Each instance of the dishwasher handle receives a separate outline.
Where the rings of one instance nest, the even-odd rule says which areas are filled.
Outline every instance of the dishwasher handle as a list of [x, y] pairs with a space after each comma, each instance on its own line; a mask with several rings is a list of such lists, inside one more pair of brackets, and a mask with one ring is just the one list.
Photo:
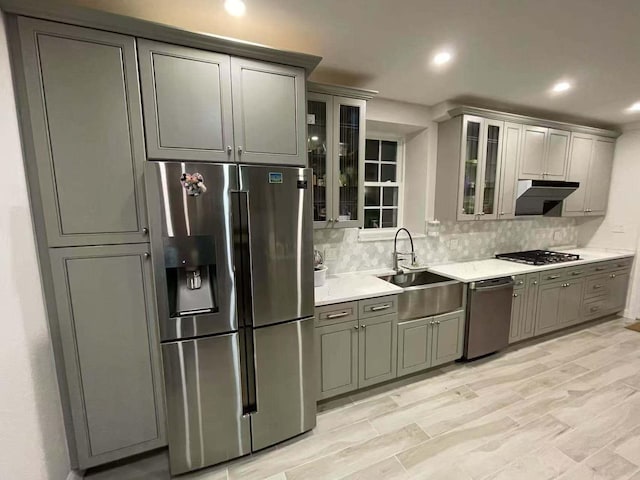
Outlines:
[[487, 291], [497, 290], [502, 289], [512, 289], [515, 284], [513, 277], [504, 277], [495, 279], [473, 282], [469, 285], [470, 290], [486, 292]]

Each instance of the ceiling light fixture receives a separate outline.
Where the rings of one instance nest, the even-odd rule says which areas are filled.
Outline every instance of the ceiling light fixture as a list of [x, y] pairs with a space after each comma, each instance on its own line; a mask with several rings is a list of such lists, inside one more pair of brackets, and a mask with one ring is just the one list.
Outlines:
[[630, 112], [640, 112], [640, 102], [637, 102], [633, 104], [627, 109]]
[[444, 51], [436, 54], [433, 58], [433, 63], [436, 65], [443, 65], [451, 61], [452, 59], [452, 55], [450, 52]]
[[568, 82], [564, 81], [562, 81], [555, 84], [552, 89], [553, 92], [558, 93], [564, 92], [570, 89], [571, 89], [572, 85]]
[[234, 16], [239, 17], [244, 15], [246, 11], [246, 7], [245, 3], [241, 0], [225, 0], [224, 6], [226, 10], [230, 15]]

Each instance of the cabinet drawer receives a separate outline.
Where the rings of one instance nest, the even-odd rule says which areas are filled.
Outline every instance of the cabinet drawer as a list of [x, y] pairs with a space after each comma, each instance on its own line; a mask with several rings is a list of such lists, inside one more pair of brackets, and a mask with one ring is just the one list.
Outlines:
[[525, 287], [526, 275], [515, 275], [514, 277], [513, 275], [514, 283], [514, 289], [520, 289]]
[[610, 261], [612, 270], [623, 269], [627, 269], [631, 268], [633, 262], [633, 258], [625, 258], [623, 259], [619, 259], [611, 262]]
[[358, 302], [344, 302], [346, 303], [335, 304], [318, 307], [316, 309], [316, 327], [326, 325], [330, 325], [357, 320], [358, 316]]
[[567, 269], [567, 276], [566, 278], [570, 280], [571, 279], [580, 278], [588, 274], [590, 272], [589, 271], [586, 265], [578, 267], [568, 268]]
[[588, 278], [586, 282], [584, 297], [586, 299], [605, 296], [609, 293], [609, 277], [608, 273], [603, 275], [599, 275]]
[[359, 317], [361, 320], [366, 318], [397, 313], [397, 301], [398, 297], [395, 295], [382, 297], [363, 300], [359, 301]]
[[595, 299], [595, 300], [584, 303], [583, 308], [583, 319], [586, 320], [594, 319], [604, 315], [607, 313], [607, 301], [606, 297]]
[[597, 263], [591, 264], [587, 266], [587, 271], [592, 274], [605, 272], [610, 270], [611, 266], [610, 262], [599, 262]]
[[569, 271], [568, 267], [563, 269], [558, 269], [540, 272], [540, 284], [547, 284], [567, 279], [569, 276]]

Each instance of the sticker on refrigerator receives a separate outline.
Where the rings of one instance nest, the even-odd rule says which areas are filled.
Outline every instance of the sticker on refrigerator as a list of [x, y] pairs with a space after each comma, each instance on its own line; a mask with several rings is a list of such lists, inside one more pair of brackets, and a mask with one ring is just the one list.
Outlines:
[[272, 184], [282, 184], [283, 182], [283, 174], [280, 172], [269, 172], [269, 183]]
[[196, 172], [191, 174], [187, 173], [183, 173], [180, 179], [181, 184], [186, 191], [189, 196], [199, 196], [207, 191], [203, 176], [199, 173]]

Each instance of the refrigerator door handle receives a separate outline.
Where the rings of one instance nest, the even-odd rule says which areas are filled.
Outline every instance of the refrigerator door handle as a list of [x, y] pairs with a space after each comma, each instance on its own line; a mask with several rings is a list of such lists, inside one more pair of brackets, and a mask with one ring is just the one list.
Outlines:
[[232, 191], [231, 194], [235, 272], [237, 289], [237, 309], [240, 338], [240, 353], [242, 392], [242, 407], [244, 416], [257, 412], [255, 364], [253, 325], [253, 311], [251, 269], [251, 253], [249, 215], [249, 195], [247, 191]]

